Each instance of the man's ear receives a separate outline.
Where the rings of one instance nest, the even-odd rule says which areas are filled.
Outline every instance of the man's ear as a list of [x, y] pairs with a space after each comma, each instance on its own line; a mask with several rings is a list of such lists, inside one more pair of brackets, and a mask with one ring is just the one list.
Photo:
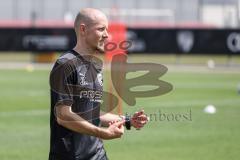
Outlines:
[[86, 25], [84, 24], [80, 24], [79, 29], [80, 36], [81, 35], [85, 35], [86, 33]]

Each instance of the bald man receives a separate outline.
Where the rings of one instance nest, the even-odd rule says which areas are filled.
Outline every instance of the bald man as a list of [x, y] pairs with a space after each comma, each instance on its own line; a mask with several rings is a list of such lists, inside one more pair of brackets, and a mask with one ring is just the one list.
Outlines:
[[108, 113], [104, 113], [100, 111], [100, 104], [102, 96], [102, 63], [98, 59], [94, 58], [94, 54], [104, 53], [104, 45], [108, 37], [108, 21], [106, 17], [101, 11], [90, 8], [85, 8], [80, 11], [75, 19], [74, 26], [77, 38], [76, 47], [60, 56], [55, 63], [50, 75], [51, 99], [51, 105], [50, 126], [51, 130], [50, 141], [50, 147], [49, 160], [104, 160], [108, 159], [103, 145], [102, 139], [106, 140], [111, 139], [120, 138], [124, 132], [124, 124], [129, 130], [132, 125], [135, 128], [142, 128], [147, 122], [147, 118], [143, 111], [137, 112], [131, 117], [127, 117]]

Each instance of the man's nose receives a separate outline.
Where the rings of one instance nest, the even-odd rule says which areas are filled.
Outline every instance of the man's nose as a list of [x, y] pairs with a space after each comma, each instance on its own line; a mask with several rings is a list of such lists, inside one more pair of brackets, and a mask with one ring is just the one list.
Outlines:
[[103, 35], [103, 36], [106, 40], [109, 36], [108, 31], [106, 29]]

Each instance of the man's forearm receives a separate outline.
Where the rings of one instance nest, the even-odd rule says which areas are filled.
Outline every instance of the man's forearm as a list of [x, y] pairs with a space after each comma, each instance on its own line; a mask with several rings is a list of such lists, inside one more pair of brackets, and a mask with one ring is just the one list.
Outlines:
[[84, 119], [80, 117], [80, 116], [75, 113], [71, 112], [72, 113], [66, 113], [63, 115], [57, 117], [57, 121], [60, 125], [64, 126], [64, 127], [79, 133], [86, 134], [93, 136], [95, 136], [99, 137], [100, 132], [100, 128], [96, 126], [95, 126]]

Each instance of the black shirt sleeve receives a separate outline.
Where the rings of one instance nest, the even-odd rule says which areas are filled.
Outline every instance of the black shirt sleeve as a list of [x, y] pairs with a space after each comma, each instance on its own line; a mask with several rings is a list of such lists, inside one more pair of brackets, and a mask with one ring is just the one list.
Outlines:
[[73, 87], [72, 87], [74, 84], [74, 76], [75, 70], [73, 64], [72, 64], [68, 62], [64, 63], [56, 62], [51, 72], [50, 77], [50, 84], [52, 97], [55, 104], [53, 105], [56, 106], [61, 104], [71, 106], [73, 103]]

